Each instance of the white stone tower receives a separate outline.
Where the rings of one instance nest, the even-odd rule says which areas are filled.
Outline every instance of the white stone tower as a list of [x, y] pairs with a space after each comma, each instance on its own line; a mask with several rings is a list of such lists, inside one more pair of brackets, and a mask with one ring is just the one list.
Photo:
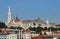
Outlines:
[[11, 14], [10, 7], [9, 5], [8, 12], [8, 18], [7, 23], [9, 23], [12, 19], [11, 18]]
[[49, 24], [49, 21], [47, 19], [46, 24]]

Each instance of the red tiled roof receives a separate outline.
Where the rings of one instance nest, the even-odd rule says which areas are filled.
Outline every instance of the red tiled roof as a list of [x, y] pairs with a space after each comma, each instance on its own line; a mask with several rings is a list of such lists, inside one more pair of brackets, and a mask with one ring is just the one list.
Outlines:
[[42, 37], [39, 36], [35, 36], [37, 37], [33, 37], [30, 39], [40, 39]]
[[48, 30], [41, 30], [44, 32], [48, 32]]
[[4, 28], [0, 28], [1, 31], [7, 33], [14, 32], [12, 30], [8, 30]]
[[25, 32], [30, 32], [30, 30], [26, 29], [27, 30], [23, 30], [23, 34]]
[[14, 21], [16, 24], [16, 22], [20, 22], [20, 18], [19, 20], [17, 16], [16, 18], [11, 20], [9, 23], [9, 24]]

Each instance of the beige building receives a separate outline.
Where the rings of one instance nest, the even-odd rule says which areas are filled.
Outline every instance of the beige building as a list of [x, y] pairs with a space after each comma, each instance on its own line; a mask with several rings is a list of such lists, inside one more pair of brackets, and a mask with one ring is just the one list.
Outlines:
[[30, 27], [38, 27], [39, 26], [44, 28], [45, 27], [56, 27], [55, 24], [49, 23], [48, 19], [46, 22], [45, 22], [40, 19], [40, 18], [33, 20], [22, 20], [17, 17], [13, 19], [10, 18], [12, 18], [10, 9], [10, 5], [9, 7], [8, 14], [8, 19], [6, 23], [7, 26], [9, 27], [13, 26], [14, 27], [19, 27], [17, 26], [24, 28], [24, 29], [28, 29]]

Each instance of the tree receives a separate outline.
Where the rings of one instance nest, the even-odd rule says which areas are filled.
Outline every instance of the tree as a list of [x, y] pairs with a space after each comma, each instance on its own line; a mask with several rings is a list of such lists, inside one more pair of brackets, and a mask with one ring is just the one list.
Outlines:
[[46, 28], [45, 26], [44, 30], [48, 30], [47, 26]]
[[49, 27], [48, 30], [50, 31], [51, 30], [52, 31], [57, 30], [53, 27]]
[[44, 29], [41, 27], [37, 27], [36, 29], [36, 33], [40, 33], [41, 35], [41, 31]]
[[23, 28], [18, 26], [17, 29], [22, 30]]
[[59, 39], [60, 39], [60, 37], [58, 38]]
[[2, 32], [1, 29], [0, 32]]
[[38, 32], [39, 31], [42, 31], [44, 29], [41, 27], [37, 27]]
[[36, 28], [34, 27], [29, 27], [29, 30], [34, 31], [36, 31]]
[[33, 31], [36, 31], [36, 27], [33, 27]]
[[29, 27], [29, 30], [33, 31], [33, 28], [31, 27]]
[[57, 30], [60, 30], [60, 28], [57, 28]]
[[12, 26], [10, 27], [8, 28], [10, 29], [16, 29]]
[[0, 28], [6, 28], [8, 27], [4, 24], [6, 23], [0, 22]]

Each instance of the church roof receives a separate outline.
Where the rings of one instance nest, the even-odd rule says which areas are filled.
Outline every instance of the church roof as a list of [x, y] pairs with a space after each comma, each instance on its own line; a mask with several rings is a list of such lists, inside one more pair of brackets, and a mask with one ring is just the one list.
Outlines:
[[44, 21], [43, 21], [39, 19], [40, 20], [37, 19], [35, 20], [24, 20], [21, 22], [26, 23], [33, 23], [31, 22], [36, 23], [44, 23]]
[[14, 22], [20, 22], [20, 20], [17, 16], [14, 20], [13, 18]]
[[12, 22], [16, 22], [14, 23], [20, 22], [20, 19], [17, 17], [13, 19], [8, 23], [10, 24]]

